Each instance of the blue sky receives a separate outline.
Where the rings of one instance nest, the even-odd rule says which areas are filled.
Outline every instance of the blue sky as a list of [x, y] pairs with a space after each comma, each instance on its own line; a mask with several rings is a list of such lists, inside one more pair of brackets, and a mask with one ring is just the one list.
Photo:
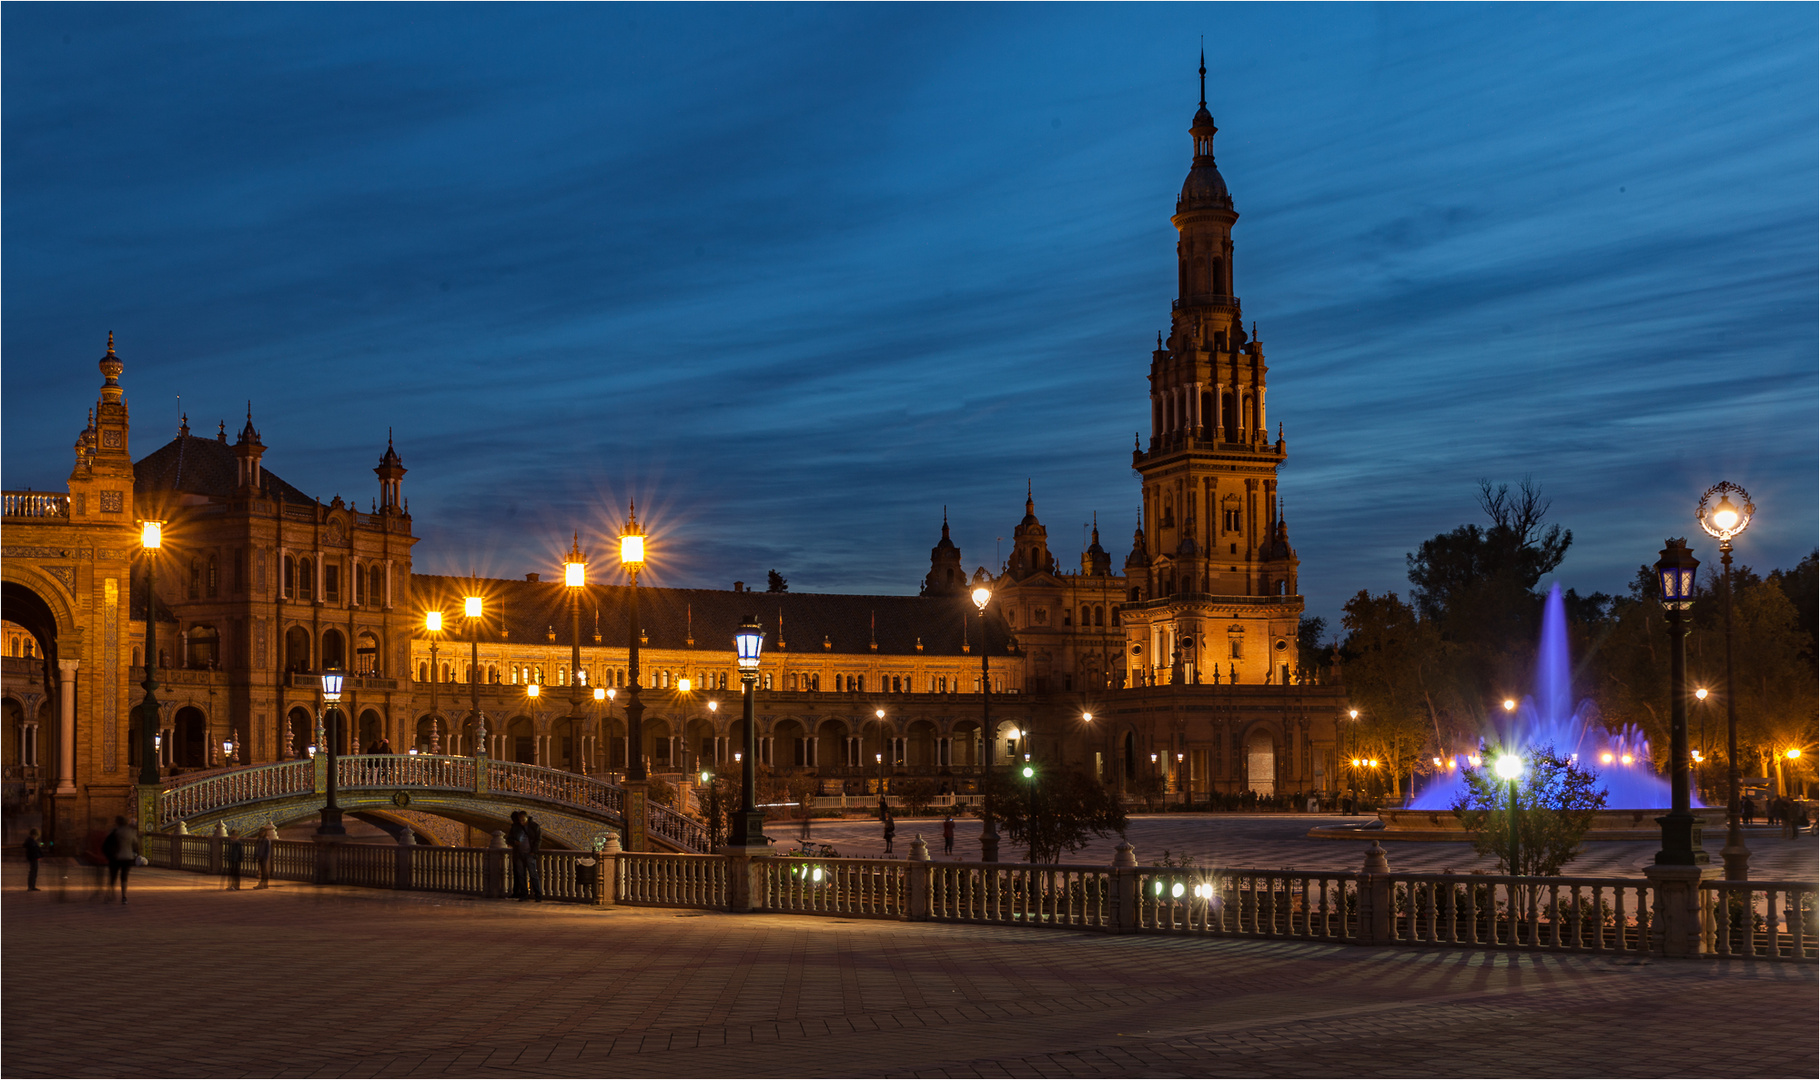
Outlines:
[[1235, 285], [1271, 361], [1270, 411], [1289, 439], [1282, 488], [1310, 611], [1332, 617], [1355, 590], [1406, 589], [1403, 555], [1428, 536], [1474, 518], [1474, 482], [1534, 477], [1576, 539], [1559, 577], [1579, 590], [1620, 590], [1667, 536], [1688, 535], [1699, 492], [1723, 478], [1749, 487], [1760, 509], [1739, 556], [1759, 568], [1793, 563], [1816, 541], [1816, 10], [1812, 5], [518, 6], [8, 5], [0, 12], [1, 414], [6, 487], [57, 487], [96, 386], [105, 333], [117, 332], [140, 456], [174, 435], [180, 408], [198, 432], [237, 426], [250, 397], [272, 469], [308, 492], [368, 502], [389, 427], [405, 460], [422, 571], [547, 572], [572, 530], [605, 537], [632, 494], [649, 513], [664, 582], [722, 587], [777, 567], [799, 591], [914, 592], [946, 506], [969, 568], [1007, 550], [1029, 478], [1059, 559], [1071, 565], [1091, 514], [1121, 560], [1139, 499], [1128, 449], [1148, 420], [1147, 361], [1174, 292], [1172, 202], [1188, 167], [1197, 42], [1206, 36], [1218, 159], [1237, 204]]

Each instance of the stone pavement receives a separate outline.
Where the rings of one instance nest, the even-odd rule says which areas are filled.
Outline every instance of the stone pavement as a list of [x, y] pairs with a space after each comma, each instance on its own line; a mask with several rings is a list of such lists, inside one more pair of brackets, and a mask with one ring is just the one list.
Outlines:
[[[1165, 851], [1192, 854], [1200, 866], [1266, 869], [1353, 870], [1360, 868], [1369, 836], [1359, 840], [1312, 839], [1306, 835], [1310, 827], [1366, 820], [1327, 814], [1192, 814], [1132, 814], [1127, 834], [1142, 865], [1160, 861]], [[1811, 837], [1783, 841], [1775, 828], [1760, 826], [1747, 835], [1753, 879], [1820, 881], [1820, 848]], [[1496, 859], [1476, 855], [1467, 843], [1391, 841], [1380, 832], [1393, 871], [1492, 870]], [[1566, 875], [1642, 877], [1641, 867], [1654, 860], [1659, 841], [1595, 841], [1561, 871]], [[812, 839], [835, 846], [845, 856], [877, 856], [883, 853], [882, 835], [877, 820], [814, 821]], [[941, 818], [898, 818], [893, 853], [903, 858], [918, 832], [928, 841], [933, 858], [941, 856]], [[958, 817], [954, 859], [978, 859], [979, 820]], [[1063, 861], [1097, 865], [1111, 864], [1117, 836], [1095, 842]], [[800, 835], [800, 820], [767, 822], [766, 831], [784, 851], [793, 848]], [[1721, 813], [1716, 829], [1709, 822], [1703, 843], [1716, 865], [1725, 838]], [[1001, 859], [1018, 860], [1023, 853], [1002, 839]]]
[[86, 899], [81, 888], [25, 894], [20, 864], [5, 864], [0, 920], [5, 1022], [0, 1037], [6, 1076], [1420, 1076], [1816, 1076], [1816, 968], [1738, 960], [1656, 961], [1140, 936], [785, 916], [739, 916], [654, 909], [592, 909], [288, 884], [268, 891], [223, 892], [214, 879], [147, 868], [135, 872], [130, 905]]

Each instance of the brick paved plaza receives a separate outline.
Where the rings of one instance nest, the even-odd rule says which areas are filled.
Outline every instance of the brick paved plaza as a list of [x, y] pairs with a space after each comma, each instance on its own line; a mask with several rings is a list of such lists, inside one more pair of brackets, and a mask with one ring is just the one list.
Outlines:
[[67, 891], [23, 892], [23, 866], [5, 864], [3, 1069], [7, 1076], [887, 1076], [1452, 1075], [1815, 1076], [1815, 967], [1750, 961], [1655, 961], [1154, 937], [800, 917], [703, 914], [651, 909], [591, 909], [300, 885], [231, 894], [211, 878], [142, 868], [127, 906], [91, 900], [80, 878]]

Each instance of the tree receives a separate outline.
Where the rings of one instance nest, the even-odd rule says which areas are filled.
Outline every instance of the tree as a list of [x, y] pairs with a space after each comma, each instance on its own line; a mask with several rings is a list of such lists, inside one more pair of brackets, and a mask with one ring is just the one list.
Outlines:
[[1300, 618], [1297, 634], [1299, 668], [1306, 672], [1311, 672], [1323, 667], [1328, 657], [1322, 640], [1327, 633], [1327, 620], [1323, 617], [1305, 615]]
[[1392, 794], [1401, 795], [1403, 778], [1421, 770], [1421, 763], [1432, 755], [1424, 753], [1431, 740], [1440, 743], [1438, 708], [1431, 685], [1444, 653], [1436, 634], [1418, 618], [1416, 611], [1391, 592], [1376, 597], [1363, 590], [1344, 607], [1343, 624], [1348, 632], [1344, 673], [1350, 699], [1361, 715], [1349, 733], [1347, 758], [1362, 757], [1379, 759], [1390, 776]]
[[899, 777], [892, 780], [892, 794], [896, 795], [902, 809], [912, 816], [919, 816], [927, 812], [933, 803], [939, 792], [939, 786], [936, 780], [930, 777]]
[[1496, 856], [1502, 872], [1519, 876], [1559, 875], [1561, 867], [1577, 855], [1596, 812], [1606, 804], [1606, 792], [1597, 789], [1595, 776], [1548, 746], [1522, 753], [1526, 767], [1518, 784], [1517, 807], [1518, 850], [1513, 863], [1510, 847], [1510, 782], [1496, 775], [1491, 767], [1498, 754], [1486, 753], [1484, 767], [1465, 769], [1466, 787], [1453, 806], [1478, 853]]
[[768, 582], [767, 593], [782, 593], [787, 592], [788, 587], [786, 578], [773, 569], [768, 572]]
[[989, 774], [982, 781], [991, 791], [998, 822], [1012, 843], [1025, 846], [1029, 863], [1058, 863], [1063, 852], [1077, 851], [1088, 843], [1092, 834], [1103, 837], [1115, 832], [1122, 836], [1129, 822], [1117, 794], [1084, 773], [1033, 766], [1034, 776], [1024, 777], [1022, 768]]

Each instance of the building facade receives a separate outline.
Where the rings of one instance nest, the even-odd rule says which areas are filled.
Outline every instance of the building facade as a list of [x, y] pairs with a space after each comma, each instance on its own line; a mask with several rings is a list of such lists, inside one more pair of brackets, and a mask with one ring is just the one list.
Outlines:
[[[133, 806], [147, 619], [155, 623], [160, 767], [183, 772], [287, 760], [331, 738], [340, 750], [476, 754], [608, 775], [623, 769], [630, 754], [623, 715], [632, 633], [640, 639], [644, 758], [659, 775], [730, 764], [743, 741], [731, 634], [751, 616], [767, 629], [756, 734], [764, 767], [813, 779], [830, 795], [920, 775], [962, 792], [976, 783], [987, 737], [999, 762], [1026, 755], [1128, 788], [1162, 784], [1182, 797], [1334, 791], [1344, 691], [1299, 663], [1297, 569], [1276, 485], [1287, 443], [1266, 415], [1267, 365], [1255, 329], [1247, 335], [1233, 286], [1233, 201], [1213, 161], [1214, 123], [1203, 101], [1191, 124], [1192, 164], [1175, 208], [1179, 293], [1149, 366], [1150, 439], [1132, 452], [1141, 481], [1132, 550], [1117, 568], [1095, 525], [1077, 570], [1061, 568], [1029, 492], [1004, 565], [969, 573], [944, 520], [918, 596], [858, 596], [638, 587], [638, 626], [631, 621], [633, 587], [594, 566], [593, 583], [572, 589], [540, 571], [519, 580], [466, 580], [414, 573], [404, 463], [389, 439], [374, 468], [369, 507], [309, 496], [271, 473], [251, 411], [238, 435], [192, 436], [186, 418], [174, 438], [134, 461], [120, 359], [110, 334], [99, 397], [79, 438], [66, 493], [5, 493], [4, 797], [9, 821], [42, 820], [60, 835], [86, 832]], [[322, 718], [318, 675], [329, 668], [349, 673], [342, 709]], [[167, 522], [160, 552], [139, 551], [137, 523], [148, 518]], [[994, 590], [984, 618], [967, 595], [980, 583]], [[483, 598], [479, 619], [461, 617], [468, 595]]]

